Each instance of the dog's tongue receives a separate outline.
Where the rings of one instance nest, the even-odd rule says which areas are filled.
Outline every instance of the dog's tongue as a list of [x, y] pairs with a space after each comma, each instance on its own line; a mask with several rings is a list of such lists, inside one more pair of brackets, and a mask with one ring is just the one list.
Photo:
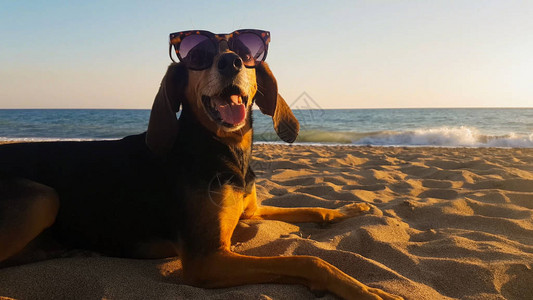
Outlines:
[[220, 99], [217, 99], [216, 104], [216, 108], [220, 114], [220, 115], [224, 122], [234, 125], [242, 123], [244, 121], [246, 114], [245, 106], [242, 102], [242, 98], [238, 95], [230, 95], [230, 103], [225, 102]]

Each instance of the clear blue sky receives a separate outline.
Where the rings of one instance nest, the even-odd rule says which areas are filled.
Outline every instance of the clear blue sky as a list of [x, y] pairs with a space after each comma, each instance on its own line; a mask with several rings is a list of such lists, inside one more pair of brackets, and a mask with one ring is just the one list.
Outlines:
[[242, 28], [257, 28], [271, 31], [272, 39], [267, 60], [278, 80], [281, 92], [290, 103], [305, 91], [321, 108], [444, 107], [533, 107], [533, 1], [257, 1], [16, 1], [0, 0], [0, 108], [150, 108], [160, 81], [168, 64], [168, 33], [190, 29], [204, 29], [219, 33]]

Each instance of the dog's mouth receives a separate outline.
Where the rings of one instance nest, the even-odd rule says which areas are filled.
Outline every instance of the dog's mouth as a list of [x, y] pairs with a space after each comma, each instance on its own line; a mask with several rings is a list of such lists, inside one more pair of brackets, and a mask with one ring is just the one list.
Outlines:
[[211, 119], [218, 123], [220, 125], [230, 128], [236, 127], [243, 124], [246, 118], [246, 109], [248, 101], [248, 96], [244, 95], [240, 88], [234, 85], [230, 85], [222, 90], [220, 94], [213, 96], [202, 96], [202, 100], [204, 107]]

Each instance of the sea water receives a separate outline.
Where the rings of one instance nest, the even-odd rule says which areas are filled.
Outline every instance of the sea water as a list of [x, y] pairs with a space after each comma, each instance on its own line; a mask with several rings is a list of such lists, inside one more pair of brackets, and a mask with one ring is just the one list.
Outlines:
[[[444, 109], [337, 109], [332, 110], [318, 109], [297, 109], [292, 111], [299, 120], [301, 128], [297, 143], [326, 144], [342, 144], [388, 146], [508, 147], [522, 147], [533, 148], [533, 108], [448, 108]], [[129, 110], [65, 109], [55, 110], [31, 109], [29, 110], [0, 110], [0, 140], [30, 141], [43, 140], [86, 140], [115, 139], [146, 131], [150, 114], [150, 110]], [[273, 143], [280, 142], [273, 129], [271, 118], [262, 114], [258, 111], [253, 111], [254, 121], [254, 141], [259, 142]]]

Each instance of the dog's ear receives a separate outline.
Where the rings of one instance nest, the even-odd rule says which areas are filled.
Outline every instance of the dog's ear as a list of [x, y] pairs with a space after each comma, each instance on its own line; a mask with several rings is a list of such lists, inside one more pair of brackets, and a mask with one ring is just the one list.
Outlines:
[[268, 66], [265, 62], [262, 62], [256, 66], [256, 74], [258, 89], [256, 94], [255, 101], [263, 113], [272, 117], [274, 128], [279, 137], [284, 141], [290, 143], [294, 142], [298, 135], [299, 129], [299, 123], [283, 98], [278, 93], [277, 82]]
[[181, 102], [185, 100], [185, 89], [187, 82], [187, 70], [185, 66], [179, 63], [172, 63], [168, 68], [166, 73], [161, 83], [160, 88], [155, 98], [151, 111], [148, 128], [146, 136], [146, 142], [150, 150], [156, 154], [164, 156], [169, 153], [173, 146], [178, 132], [178, 121], [176, 115], [180, 108]]

